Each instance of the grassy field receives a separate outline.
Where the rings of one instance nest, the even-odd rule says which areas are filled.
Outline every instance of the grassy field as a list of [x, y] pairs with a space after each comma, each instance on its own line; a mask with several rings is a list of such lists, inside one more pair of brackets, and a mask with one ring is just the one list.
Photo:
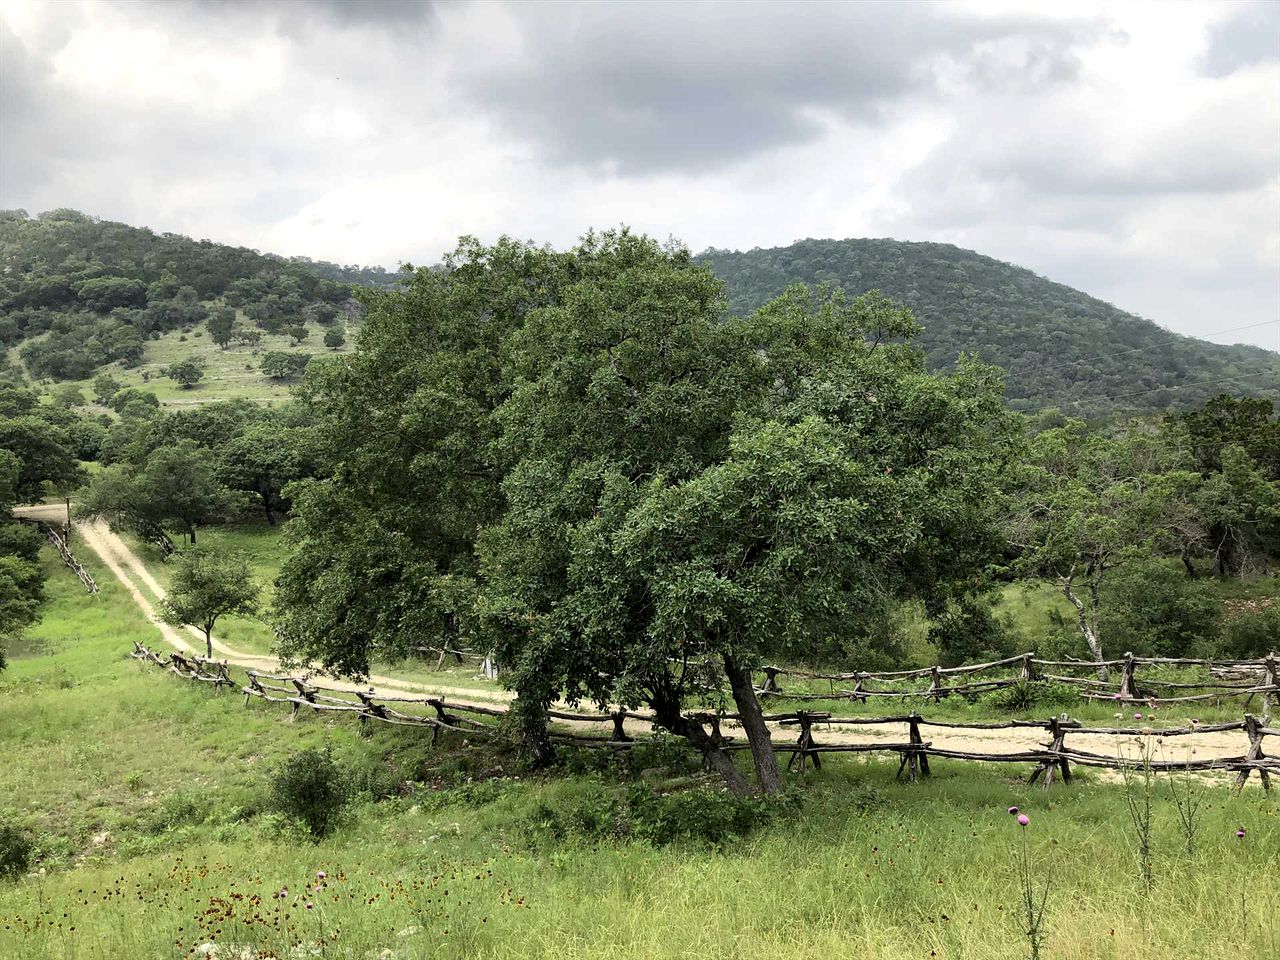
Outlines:
[[[157, 339], [147, 341], [141, 363], [129, 369], [114, 362], [98, 370], [110, 374], [123, 384], [155, 393], [165, 407], [179, 409], [219, 400], [243, 398], [269, 404], [288, 399], [290, 383], [265, 377], [260, 368], [263, 356], [270, 351], [302, 352], [317, 355], [349, 353], [353, 351], [357, 324], [336, 325], [346, 333], [347, 343], [336, 351], [322, 345], [326, 327], [313, 322], [304, 324], [309, 332], [308, 339], [295, 346], [288, 335], [264, 333], [260, 344], [252, 349], [234, 344], [223, 350], [211, 340], [202, 322], [189, 333], [178, 330], [166, 332]], [[188, 390], [163, 375], [163, 370], [170, 362], [197, 357], [206, 363], [205, 378]], [[81, 381], [66, 381], [81, 390], [87, 401], [93, 402], [91, 379]], [[10, 361], [18, 361], [18, 355], [15, 347], [10, 352]], [[252, 322], [240, 317], [243, 325], [253, 327]]]
[[[462, 958], [944, 957], [992, 960], [1022, 956], [1015, 861], [1021, 836], [1004, 808], [1016, 803], [1032, 817], [1027, 838], [1041, 879], [1051, 874], [1046, 958], [1208, 958], [1280, 956], [1280, 836], [1276, 797], [1208, 787], [1196, 854], [1186, 855], [1174, 806], [1162, 784], [1154, 804], [1154, 886], [1149, 894], [1139, 879], [1123, 789], [1082, 775], [1069, 789], [1031, 790], [1009, 770], [937, 760], [932, 781], [895, 783], [890, 763], [838, 759], [789, 780], [798, 801], [746, 835], [671, 843], [616, 814], [638, 795], [658, 797], [695, 832], [713, 827], [726, 801], [713, 787], [682, 794], [695, 781], [668, 752], [634, 762], [655, 768], [602, 770], [581, 758], [553, 776], [523, 772], [509, 756], [455, 741], [432, 751], [418, 732], [383, 729], [362, 741], [350, 720], [288, 715], [193, 687], [124, 657], [131, 639], [154, 636], [119, 586], [89, 557], [103, 593], [90, 598], [52, 561], [44, 620], [11, 653], [11, 668], [0, 676], [0, 819], [21, 824], [37, 836], [41, 866], [15, 883], [0, 885], [0, 956], [8, 958], [180, 958], [212, 942], [223, 957]], [[285, 757], [306, 746], [326, 745], [366, 786], [338, 832], [313, 844], [270, 808], [268, 782]]]

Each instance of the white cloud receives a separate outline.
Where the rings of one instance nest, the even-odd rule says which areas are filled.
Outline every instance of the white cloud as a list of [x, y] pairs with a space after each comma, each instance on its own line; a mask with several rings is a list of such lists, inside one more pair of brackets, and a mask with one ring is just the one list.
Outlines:
[[[1280, 319], [1280, 51], [1257, 41], [1271, 14], [1264, 4], [1019, 3], [699, 6], [643, 4], [404, 4], [46, 3], [0, 0], [0, 206], [73, 206], [101, 216], [293, 254], [351, 262], [433, 262], [461, 234], [512, 235], [566, 245], [588, 227], [622, 223], [699, 247], [776, 246], [807, 236], [879, 236], [952, 242], [1030, 267], [1187, 333]], [[1240, 333], [1240, 339], [1280, 347], [1273, 327]]]

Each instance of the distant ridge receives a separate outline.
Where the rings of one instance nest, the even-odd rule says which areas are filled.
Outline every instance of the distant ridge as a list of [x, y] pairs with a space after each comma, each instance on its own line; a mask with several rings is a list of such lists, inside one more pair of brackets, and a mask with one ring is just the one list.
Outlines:
[[[724, 279], [734, 313], [750, 312], [794, 282], [831, 283], [854, 295], [874, 288], [911, 307], [925, 328], [920, 341], [932, 365], [949, 366], [960, 352], [971, 352], [1006, 369], [1006, 395], [1016, 409], [1030, 410], [1056, 406], [1071, 415], [1095, 417], [1193, 407], [1222, 392], [1280, 399], [1280, 355], [1257, 347], [1221, 345], [1173, 334], [1158, 325], [1026, 269], [948, 244], [877, 239], [806, 240], [784, 247], [743, 251], [708, 250], [697, 257]], [[1241, 326], [1224, 316], [1222, 329]]]

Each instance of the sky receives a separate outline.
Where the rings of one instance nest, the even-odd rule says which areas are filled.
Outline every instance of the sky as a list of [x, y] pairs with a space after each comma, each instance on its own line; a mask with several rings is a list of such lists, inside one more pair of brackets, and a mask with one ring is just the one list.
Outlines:
[[1280, 2], [1089, 3], [966, 2], [940, 3], [392, 2], [388, 0], [134, 0], [128, 3], [0, 0], [0, 208], [75, 208], [99, 217], [285, 254], [361, 264], [433, 263], [464, 234], [490, 241], [504, 234], [566, 247], [589, 228], [622, 225], [699, 249], [783, 246], [802, 238], [882, 237], [948, 242], [1021, 265], [1183, 333], [1280, 349]]

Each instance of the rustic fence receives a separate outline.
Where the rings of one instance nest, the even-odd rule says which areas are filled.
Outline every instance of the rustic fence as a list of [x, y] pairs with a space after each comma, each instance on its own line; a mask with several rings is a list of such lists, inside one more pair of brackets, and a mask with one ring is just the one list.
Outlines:
[[[1239, 789], [1256, 770], [1264, 788], [1270, 790], [1270, 773], [1280, 774], [1280, 758], [1270, 758], [1263, 752], [1263, 740], [1280, 732], [1250, 714], [1237, 721], [1154, 729], [1091, 727], [1061, 715], [1042, 721], [1009, 720], [978, 723], [929, 720], [916, 713], [878, 717], [836, 717], [827, 712], [801, 711], [766, 715], [764, 720], [799, 732], [795, 743], [774, 743], [774, 751], [790, 754], [788, 769], [803, 769], [809, 763], [820, 768], [824, 753], [897, 753], [899, 778], [905, 773], [911, 781], [930, 775], [930, 757], [993, 763], [1034, 764], [1028, 781], [1042, 780], [1047, 789], [1058, 776], [1065, 782], [1071, 781], [1071, 765], [1116, 769], [1149, 767], [1154, 772], [1234, 771]], [[442, 731], [491, 738], [503, 736], [496, 723], [509, 715], [506, 708], [448, 701], [443, 697], [386, 695], [367, 690], [326, 687], [311, 682], [310, 677], [267, 673], [246, 668], [243, 684], [231, 678], [228, 662], [177, 653], [162, 656], [135, 641], [132, 657], [168, 670], [187, 680], [211, 685], [217, 691], [239, 688], [247, 705], [254, 700], [289, 705], [293, 718], [302, 710], [351, 714], [358, 718], [364, 735], [372, 722], [431, 729], [433, 744]], [[652, 715], [624, 710], [598, 713], [552, 710], [548, 714], [558, 724], [608, 725], [608, 736], [553, 729], [551, 739], [562, 744], [607, 749], [629, 749], [647, 738], [633, 736], [624, 725], [629, 720], [651, 725]], [[1000, 730], [1033, 729], [1045, 731], [1049, 740], [1040, 748], [998, 753], [973, 752], [936, 746], [922, 734], [930, 728]], [[1243, 753], [1236, 756], [1179, 760], [1152, 759], [1148, 748], [1151, 740], [1242, 730], [1248, 742]], [[908, 738], [893, 742], [821, 744], [815, 738], [815, 727], [891, 725], [905, 725]], [[1126, 758], [1067, 746], [1067, 736], [1098, 735], [1136, 740], [1144, 753]], [[689, 717], [710, 727], [710, 736], [726, 750], [748, 749], [748, 744], [723, 735], [720, 724], [739, 720], [736, 714], [689, 713]]]
[[[1098, 662], [1070, 660], [1060, 661], [1039, 659], [1031, 652], [986, 663], [951, 667], [931, 666], [910, 670], [876, 672], [818, 673], [772, 666], [762, 667], [764, 677], [757, 690], [760, 695], [801, 701], [844, 700], [865, 703], [872, 698], [897, 699], [920, 698], [938, 702], [953, 695], [971, 696], [1023, 684], [1058, 683], [1077, 687], [1084, 699], [1113, 701], [1119, 703], [1174, 704], [1244, 697], [1247, 705], [1260, 694], [1268, 704], [1280, 706], [1280, 655], [1274, 653], [1257, 660], [1213, 660], [1135, 656], [1128, 652], [1120, 659]], [[1203, 670], [1205, 678], [1173, 680], [1137, 676], [1142, 666]], [[780, 677], [829, 682], [829, 692], [783, 691]], [[1108, 673], [1108, 679], [1072, 675], [1068, 670]], [[968, 679], [991, 673], [1003, 674], [989, 679]]]
[[20, 522], [37, 527], [50, 543], [57, 551], [65, 565], [69, 567], [85, 587], [88, 592], [92, 594], [98, 592], [98, 587], [95, 580], [83, 565], [75, 558], [69, 547], [67, 537], [54, 526], [46, 522], [24, 517], [14, 517]]

